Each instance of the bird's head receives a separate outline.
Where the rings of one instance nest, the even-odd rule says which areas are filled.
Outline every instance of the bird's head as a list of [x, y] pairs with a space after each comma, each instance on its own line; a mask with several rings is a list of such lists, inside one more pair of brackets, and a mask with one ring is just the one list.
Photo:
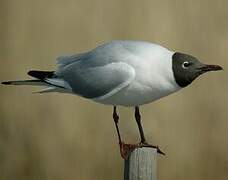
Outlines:
[[190, 84], [200, 75], [210, 71], [216, 71], [223, 70], [223, 68], [221, 66], [217, 65], [209, 65], [201, 63], [198, 59], [190, 55], [185, 54], [177, 52], [175, 52], [172, 57], [172, 66], [175, 79], [178, 85], [182, 87], [185, 87]]

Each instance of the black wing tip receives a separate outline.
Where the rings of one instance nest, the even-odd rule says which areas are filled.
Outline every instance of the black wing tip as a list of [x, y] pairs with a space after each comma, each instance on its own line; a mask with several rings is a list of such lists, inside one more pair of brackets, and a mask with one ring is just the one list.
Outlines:
[[11, 85], [11, 82], [9, 81], [4, 81], [6, 82], [1, 82], [1, 84], [6, 85]]
[[42, 71], [36, 70], [32, 70], [27, 73], [27, 74], [38, 79], [42, 80], [46, 78], [50, 78], [54, 75], [54, 71]]
[[26, 73], [29, 75], [31, 75], [32, 70], [31, 70]]
[[35, 75], [33, 74], [38, 72], [35, 70], [30, 70], [30, 72], [29, 70], [27, 74], [31, 76], [33, 76]]

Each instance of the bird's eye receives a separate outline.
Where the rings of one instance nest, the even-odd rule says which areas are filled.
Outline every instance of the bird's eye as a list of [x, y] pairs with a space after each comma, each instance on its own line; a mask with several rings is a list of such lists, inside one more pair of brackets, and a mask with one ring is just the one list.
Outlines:
[[182, 63], [183, 70], [184, 69], [188, 69], [188, 68], [190, 65], [190, 63], [186, 61]]

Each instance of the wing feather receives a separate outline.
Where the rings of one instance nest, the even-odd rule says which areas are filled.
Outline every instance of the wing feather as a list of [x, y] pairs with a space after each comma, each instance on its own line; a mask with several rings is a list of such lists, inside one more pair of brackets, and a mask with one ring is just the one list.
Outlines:
[[64, 70], [61, 74], [62, 78], [69, 84], [73, 92], [79, 95], [84, 97], [93, 99], [95, 98], [104, 99], [111, 96], [119, 91], [131, 83], [135, 76], [135, 72], [134, 68], [127, 64], [122, 62], [118, 62], [114, 63], [110, 63], [103, 66], [99, 66], [91, 67], [80, 66], [80, 64], [73, 64]]

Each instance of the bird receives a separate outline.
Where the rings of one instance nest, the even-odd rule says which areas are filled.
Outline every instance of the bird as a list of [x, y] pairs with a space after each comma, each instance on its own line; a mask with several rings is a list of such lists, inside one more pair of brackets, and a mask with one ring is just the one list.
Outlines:
[[[115, 40], [103, 44], [89, 51], [73, 55], [61, 56], [57, 58], [57, 67], [55, 71], [48, 71], [32, 70], [27, 73], [34, 79], [10, 81], [5, 81], [1, 84], [8, 85], [33, 85], [46, 87], [38, 93], [48, 93], [53, 92], [68, 93], [80, 96], [99, 103], [113, 106], [113, 112], [112, 117], [114, 120], [119, 142], [121, 155], [125, 160], [131, 151], [138, 147], [148, 146], [156, 148], [159, 154], [166, 154], [157, 146], [148, 144], [146, 140], [141, 122], [140, 106], [153, 102], [180, 90], [191, 84], [196, 78], [205, 73], [211, 71], [218, 71], [224, 69], [218, 65], [210, 65], [202, 63], [194, 56], [183, 53], [170, 50], [160, 45], [144, 41], [122, 40]], [[136, 144], [127, 144], [122, 141], [118, 124], [119, 120], [119, 116], [117, 112], [117, 106], [133, 107], [135, 110], [135, 119], [139, 130], [140, 138], [140, 143]]]

